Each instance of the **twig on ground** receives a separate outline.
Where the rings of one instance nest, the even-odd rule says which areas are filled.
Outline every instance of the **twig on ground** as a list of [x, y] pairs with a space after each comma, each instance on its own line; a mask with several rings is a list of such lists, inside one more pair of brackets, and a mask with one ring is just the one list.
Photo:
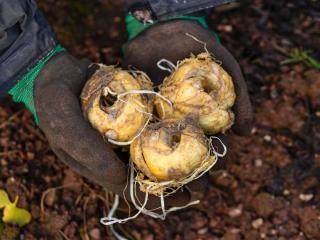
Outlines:
[[6, 157], [19, 152], [18, 150], [14, 150], [10, 151], [0, 152], [0, 157]]
[[68, 238], [62, 230], [59, 230], [59, 232], [62, 236], [63, 238], [67, 240], [71, 240], [72, 239]]
[[38, 137], [40, 140], [45, 142], [47, 141], [44, 135], [40, 133], [41, 132], [37, 130], [32, 124], [26, 123], [24, 125], [27, 129], [30, 132], [34, 135]]
[[51, 192], [52, 191], [60, 190], [66, 188], [77, 185], [82, 185], [82, 183], [70, 183], [72, 184], [68, 184], [56, 187], [50, 188], [43, 192], [42, 196], [41, 197], [40, 206], [41, 214], [44, 214], [45, 210], [44, 202], [47, 194]]
[[83, 226], [84, 232], [84, 237], [86, 240], [90, 240], [90, 238], [88, 234], [87, 220], [86, 215], [87, 206], [90, 200], [90, 196], [88, 196], [85, 201], [84, 203], [83, 210], [83, 216], [84, 228]]

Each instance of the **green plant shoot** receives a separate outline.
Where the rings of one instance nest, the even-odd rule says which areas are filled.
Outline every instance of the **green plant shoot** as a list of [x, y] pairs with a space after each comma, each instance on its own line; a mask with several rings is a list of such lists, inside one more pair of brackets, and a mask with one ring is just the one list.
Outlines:
[[317, 60], [310, 56], [310, 55], [312, 52], [311, 51], [298, 49], [296, 48], [290, 53], [286, 54], [289, 58], [281, 62], [282, 65], [285, 64], [297, 63], [302, 62], [309, 66], [314, 68], [320, 70], [320, 62], [317, 61]]
[[3, 190], [0, 189], [0, 209], [1, 209], [5, 207], [11, 203], [7, 193]]
[[31, 221], [31, 215], [27, 210], [17, 207], [17, 205], [19, 198], [20, 197], [16, 196], [15, 201], [12, 203], [9, 198], [7, 193], [3, 190], [0, 189], [0, 209], [4, 208], [3, 213], [2, 221], [5, 223], [13, 224], [17, 224], [20, 228], [21, 227], [27, 224]]

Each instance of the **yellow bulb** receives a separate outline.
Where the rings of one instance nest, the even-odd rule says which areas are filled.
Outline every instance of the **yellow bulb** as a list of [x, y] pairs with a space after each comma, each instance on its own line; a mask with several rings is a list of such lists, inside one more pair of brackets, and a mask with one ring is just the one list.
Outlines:
[[132, 90], [152, 89], [152, 83], [148, 77], [141, 72], [135, 72], [135, 74], [131, 74], [130, 72], [111, 66], [100, 65], [100, 67], [97, 71], [87, 82], [82, 92], [81, 97], [82, 106], [84, 114], [93, 127], [106, 137], [106, 138], [122, 142], [129, 141], [139, 133], [150, 117], [148, 114], [152, 113], [153, 109], [153, 102], [152, 97], [141, 94], [129, 94], [118, 99], [118, 95], [126, 92]]
[[231, 110], [235, 100], [236, 96], [232, 79], [228, 73], [206, 53], [201, 53], [196, 57], [192, 57], [184, 60], [178, 64], [177, 68], [171, 75], [166, 78], [160, 88], [160, 94], [171, 101], [174, 106], [170, 106], [167, 102], [162, 99], [157, 97], [155, 101], [156, 109], [161, 119], [166, 119], [171, 118], [178, 119], [182, 119], [189, 115], [197, 115], [199, 120], [200, 125], [206, 134], [214, 134], [225, 131], [230, 128], [234, 121], [234, 115]]
[[162, 122], [150, 125], [142, 134], [142, 135], [131, 144], [130, 151], [132, 160], [136, 165], [139, 170], [143, 172], [146, 176], [155, 181], [176, 180], [184, 179], [203, 164], [203, 161], [208, 161], [213, 162], [215, 158], [210, 155], [207, 139], [200, 128], [191, 123], [183, 122], [177, 122], [173, 120], [166, 120]]

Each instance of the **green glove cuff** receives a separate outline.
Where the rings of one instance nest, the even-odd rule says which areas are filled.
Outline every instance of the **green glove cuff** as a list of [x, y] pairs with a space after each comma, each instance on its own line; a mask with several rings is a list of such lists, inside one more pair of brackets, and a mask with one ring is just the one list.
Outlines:
[[34, 88], [34, 81], [47, 62], [55, 55], [65, 50], [61, 45], [57, 45], [56, 48], [51, 51], [47, 56], [42, 59], [30, 70], [25, 74], [22, 78], [14, 87], [10, 89], [9, 93], [12, 97], [14, 102], [23, 102], [27, 109], [33, 114], [36, 124], [38, 124], [38, 118], [36, 112], [34, 101], [34, 96], [33, 92]]
[[[130, 41], [143, 31], [149, 28], [155, 24], [161, 22], [165, 22], [167, 21], [180, 19], [185, 20], [192, 20], [196, 21], [202, 26], [207, 29], [209, 28], [205, 18], [204, 16], [199, 17], [193, 16], [179, 16], [167, 18], [166, 20], [156, 21], [152, 23], [143, 23], [137, 20], [133, 15], [129, 14], [125, 17], [126, 28], [128, 33], [128, 41]], [[216, 32], [212, 31], [212, 33], [215, 37], [218, 42], [220, 42], [219, 36]]]

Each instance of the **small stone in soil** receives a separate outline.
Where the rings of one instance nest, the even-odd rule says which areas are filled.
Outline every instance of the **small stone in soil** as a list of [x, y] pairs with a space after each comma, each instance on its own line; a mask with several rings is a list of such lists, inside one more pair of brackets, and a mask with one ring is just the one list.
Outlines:
[[264, 221], [263, 220], [262, 218], [257, 218], [259, 219], [254, 220], [252, 223], [253, 228], [257, 229], [261, 227], [262, 226]]
[[278, 232], [274, 229], [271, 229], [270, 232], [271, 235], [276, 235], [277, 233]]
[[239, 205], [238, 207], [230, 209], [229, 214], [229, 216], [234, 218], [240, 216], [242, 213], [242, 205]]
[[309, 202], [314, 196], [313, 194], [300, 194], [299, 197], [300, 200], [305, 202]]
[[286, 188], [283, 192], [283, 195], [288, 196], [290, 193], [291, 192], [287, 189]]
[[196, 232], [200, 235], [203, 235], [207, 233], [208, 232], [208, 228], [203, 228], [199, 230]]
[[255, 166], [257, 167], [261, 167], [263, 165], [263, 161], [260, 159], [256, 159], [255, 162]]
[[265, 141], [270, 142], [272, 140], [271, 136], [267, 135], [265, 135], [264, 138]]
[[56, 198], [56, 191], [54, 190], [51, 191], [50, 190], [46, 196], [45, 201], [46, 205], [51, 207], [51, 205], [52, 207], [54, 203]]
[[99, 240], [101, 238], [101, 234], [99, 229], [97, 228], [93, 228], [95, 229], [90, 230], [89, 234], [90, 236], [91, 237], [95, 240]]

